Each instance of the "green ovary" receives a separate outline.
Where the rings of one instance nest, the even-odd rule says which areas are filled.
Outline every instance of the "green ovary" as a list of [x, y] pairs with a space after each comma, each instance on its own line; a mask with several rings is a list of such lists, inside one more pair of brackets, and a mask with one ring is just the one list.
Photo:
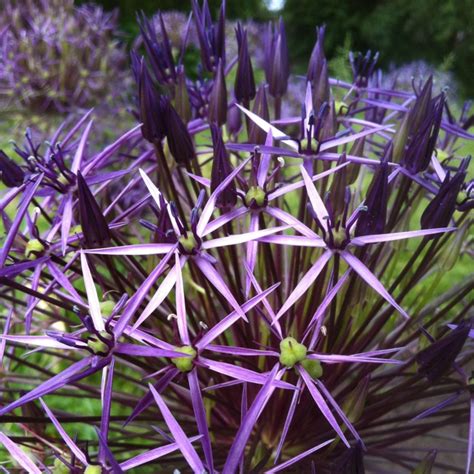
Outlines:
[[299, 343], [292, 337], [287, 337], [280, 342], [280, 363], [288, 368], [292, 368], [296, 363], [301, 362], [306, 359], [307, 352], [307, 348], [303, 344]]
[[32, 239], [27, 242], [25, 249], [25, 256], [26, 258], [31, 260], [35, 260], [39, 254], [43, 252], [45, 248], [43, 244], [37, 239]]
[[99, 303], [100, 307], [101, 314], [106, 317], [110, 316], [115, 306], [115, 304], [114, 302], [110, 300], [107, 300]]
[[191, 253], [197, 246], [197, 242], [194, 236], [190, 233], [189, 232], [187, 236], [182, 236], [179, 238], [179, 242], [186, 252], [187, 252]]
[[322, 376], [323, 371], [319, 361], [307, 358], [307, 348], [304, 344], [299, 343], [292, 337], [287, 337], [280, 342], [280, 363], [286, 367], [291, 368], [298, 363], [301, 363], [305, 370], [310, 374], [312, 378], [318, 378]]
[[318, 360], [310, 359], [306, 359], [301, 362], [301, 364], [304, 368], [310, 375], [313, 379], [316, 379], [321, 377], [323, 373], [323, 370], [321, 364]]
[[262, 207], [265, 203], [266, 195], [265, 191], [261, 188], [257, 186], [251, 186], [246, 194], [245, 198], [245, 202], [248, 206], [249, 205], [253, 202], [251, 201], [254, 200], [257, 206]]
[[179, 357], [171, 359], [172, 363], [182, 372], [188, 372], [192, 370], [193, 366], [193, 362], [196, 357], [197, 353], [193, 347], [189, 346], [183, 346], [181, 347], [175, 347], [174, 351], [189, 355], [191, 357]]
[[99, 466], [95, 465], [88, 465], [85, 470], [84, 473], [85, 474], [101, 474], [102, 470], [103, 469]]
[[[93, 334], [88, 338], [87, 345], [92, 351], [96, 355], [104, 354], [108, 354], [110, 350], [109, 345], [98, 337], [97, 335]], [[99, 334], [101, 338], [112, 342], [113, 336], [105, 331], [100, 331]]]

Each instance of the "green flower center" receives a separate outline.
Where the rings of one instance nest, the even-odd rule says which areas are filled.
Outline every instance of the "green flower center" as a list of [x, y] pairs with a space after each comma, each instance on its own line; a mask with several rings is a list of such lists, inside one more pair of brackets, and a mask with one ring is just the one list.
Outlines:
[[193, 362], [196, 358], [197, 352], [192, 346], [184, 346], [180, 347], [175, 347], [174, 351], [189, 355], [191, 357], [179, 357], [171, 359], [172, 363], [182, 372], [188, 372], [192, 370], [193, 366]]
[[38, 257], [38, 255], [42, 253], [45, 249], [44, 245], [37, 239], [32, 239], [27, 242], [25, 249], [25, 256], [27, 259], [34, 260]]
[[96, 465], [88, 465], [85, 470], [84, 473], [85, 474], [101, 474], [102, 470], [102, 469], [100, 466]]
[[299, 362], [311, 376], [313, 378], [320, 378], [323, 372], [320, 361], [307, 358], [307, 347], [301, 343], [297, 342], [293, 337], [287, 337], [280, 342], [280, 363], [288, 368], [292, 368]]
[[314, 152], [317, 150], [318, 146], [318, 141], [313, 137], [312, 137], [310, 143], [307, 138], [303, 138], [300, 143], [300, 147], [302, 151], [307, 151], [309, 150]]
[[333, 244], [335, 248], [343, 248], [344, 244], [347, 239], [346, 231], [343, 227], [339, 227], [339, 229], [338, 230], [332, 229]]
[[114, 302], [110, 300], [106, 300], [99, 303], [100, 309], [102, 316], [103, 316], [107, 317], [111, 315], [113, 310], [115, 306]]
[[337, 114], [341, 114], [344, 110], [345, 108], [347, 111], [348, 105], [343, 101], [338, 101], [336, 100], [334, 104], [335, 106], [335, 110]]
[[184, 235], [179, 238], [179, 243], [184, 250], [188, 253], [192, 253], [198, 246], [198, 244], [193, 234], [189, 232], [186, 236]]
[[101, 331], [97, 334], [93, 334], [89, 337], [87, 341], [87, 345], [95, 355], [107, 355], [110, 351], [112, 343], [111, 345], [106, 342], [113, 343], [113, 336], [106, 331]]
[[318, 360], [310, 359], [306, 359], [301, 362], [301, 364], [304, 368], [310, 375], [313, 379], [316, 379], [321, 377], [323, 373], [323, 370], [321, 364]]
[[288, 368], [292, 368], [296, 364], [306, 359], [307, 352], [307, 348], [303, 344], [299, 343], [292, 337], [287, 337], [280, 342], [280, 363]]
[[264, 207], [266, 200], [266, 193], [261, 187], [257, 186], [251, 186], [245, 196], [245, 203], [249, 208], [253, 204], [259, 207]]

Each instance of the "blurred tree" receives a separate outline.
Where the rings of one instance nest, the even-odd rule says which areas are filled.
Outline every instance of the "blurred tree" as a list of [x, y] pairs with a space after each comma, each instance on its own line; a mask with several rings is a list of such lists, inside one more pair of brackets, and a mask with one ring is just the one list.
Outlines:
[[[118, 8], [120, 12], [120, 22], [124, 30], [129, 33], [135, 33], [139, 30], [136, 25], [136, 12], [143, 10], [148, 15], [152, 15], [159, 10], [177, 10], [189, 13], [191, 5], [191, 0], [94, 0], [98, 4], [109, 10]], [[263, 0], [227, 0], [227, 17], [233, 19], [240, 18], [244, 19], [249, 18], [259, 21], [267, 19], [269, 15], [268, 11]], [[210, 6], [211, 12], [217, 15], [222, 0], [207, 0]], [[88, 3], [92, 0], [77, 0], [77, 3]]]
[[292, 59], [301, 63], [308, 58], [315, 40], [315, 25], [328, 24], [325, 44], [328, 57], [334, 55], [336, 48], [344, 43], [346, 37], [350, 37], [353, 50], [377, 50], [381, 52], [380, 65], [386, 67], [390, 64], [399, 65], [413, 60], [422, 59], [438, 67], [447, 63], [460, 82], [465, 95], [474, 96], [474, 83], [471, 79], [474, 69], [474, 0], [340, 0], [336, 2], [329, 0], [286, 0], [283, 13], [286, 21]]

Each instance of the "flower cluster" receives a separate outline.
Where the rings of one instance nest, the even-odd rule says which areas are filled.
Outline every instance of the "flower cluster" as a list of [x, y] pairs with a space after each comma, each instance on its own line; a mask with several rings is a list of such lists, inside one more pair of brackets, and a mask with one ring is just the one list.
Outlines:
[[116, 41], [117, 23], [117, 14], [104, 12], [100, 7], [89, 5], [74, 7], [74, 0], [30, 0], [19, 2], [12, 0], [4, 0], [0, 17], [0, 99], [11, 107], [21, 105], [40, 111], [56, 111], [63, 112], [79, 107], [89, 106], [105, 100], [107, 95], [116, 97], [119, 91], [123, 91], [123, 84], [127, 77], [126, 52]]
[[[324, 50], [324, 27], [318, 29], [306, 76], [289, 87], [290, 59], [283, 20], [268, 25], [262, 36], [264, 57], [260, 84], [245, 25], [238, 24], [230, 36], [225, 27], [225, 1], [214, 19], [206, 2], [192, 1], [192, 13], [180, 39], [193, 32], [201, 56], [198, 71], [187, 71], [183, 57], [188, 41], [175, 45], [164, 15], [138, 18], [142, 38], [130, 59], [136, 84], [136, 126], [97, 152], [91, 111], [73, 124], [64, 124], [44, 143], [27, 131], [24, 144], [0, 152], [2, 239], [0, 255], [1, 376], [0, 457], [28, 472], [119, 473], [136, 468], [141, 472], [251, 473], [302, 472], [431, 472], [432, 468], [469, 473], [474, 440], [474, 389], [468, 366], [473, 360], [473, 277], [461, 269], [473, 257], [469, 237], [474, 201], [463, 147], [472, 138], [467, 106], [458, 120], [443, 92], [435, 94], [431, 77], [409, 92], [386, 87], [374, 54], [351, 54], [352, 83], [330, 77]], [[453, 431], [469, 422], [466, 442], [449, 445]], [[294, 106], [293, 89], [300, 88], [300, 114], [286, 115]], [[428, 449], [424, 446], [432, 433], [447, 440]]]

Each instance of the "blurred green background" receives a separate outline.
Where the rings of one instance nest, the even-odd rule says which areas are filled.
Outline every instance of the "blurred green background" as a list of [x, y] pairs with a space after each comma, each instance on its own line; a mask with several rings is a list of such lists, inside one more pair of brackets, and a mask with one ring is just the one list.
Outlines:
[[[457, 94], [462, 98], [474, 97], [474, 82], [472, 78], [474, 71], [474, 0], [265, 0], [227, 0], [227, 17], [232, 18], [251, 18], [257, 21], [263, 21], [282, 15], [286, 23], [294, 72], [304, 72], [315, 38], [315, 26], [327, 23], [326, 44], [327, 57], [334, 58], [343, 48], [364, 51], [369, 49], [380, 52], [379, 65], [386, 70], [417, 60], [424, 60], [441, 72], [452, 72], [457, 82]], [[136, 11], [141, 10], [150, 15], [159, 9], [164, 10], [176, 9], [189, 12], [191, 0], [95, 0], [107, 9], [119, 8], [122, 29], [132, 38], [137, 31], [135, 17]], [[209, 0], [210, 8], [217, 12], [221, 0]]]

